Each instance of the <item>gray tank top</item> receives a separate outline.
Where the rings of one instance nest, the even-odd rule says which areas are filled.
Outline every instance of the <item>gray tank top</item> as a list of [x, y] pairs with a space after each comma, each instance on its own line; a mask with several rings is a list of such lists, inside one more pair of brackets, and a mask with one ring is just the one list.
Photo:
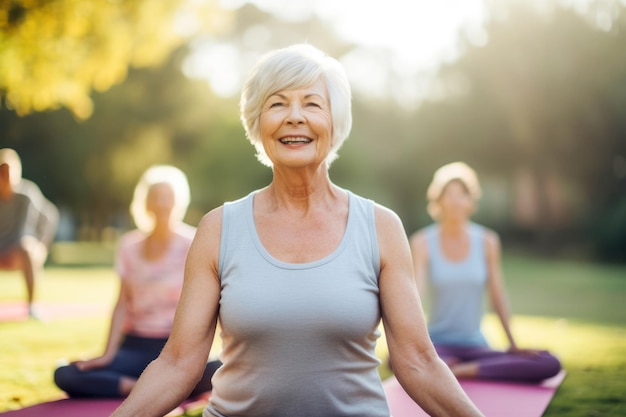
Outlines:
[[429, 256], [430, 260], [429, 264], [430, 290], [429, 334], [433, 342], [438, 345], [461, 346], [487, 346], [487, 342], [481, 330], [481, 323], [484, 312], [484, 296], [487, 280], [487, 273], [486, 257], [484, 249], [484, 239], [485, 231], [483, 227], [474, 223], [469, 223], [467, 229], [470, 239], [470, 251], [466, 259], [457, 262], [446, 259], [441, 250], [439, 235], [439, 228], [437, 224], [429, 226], [426, 232]]
[[378, 296], [379, 256], [372, 202], [347, 191], [349, 196], [349, 214], [345, 233], [338, 247], [330, 255], [313, 262], [298, 264], [284, 263], [272, 257], [264, 248], [257, 234], [253, 218], [254, 192], [240, 200], [224, 205], [218, 272], [221, 280], [220, 319], [223, 347], [221, 358], [224, 364], [214, 375], [212, 396], [203, 416], [307, 417], [354, 416], [389, 417], [389, 411], [377, 368], [380, 363], [375, 354], [376, 341], [380, 335], [378, 329], [381, 317]]

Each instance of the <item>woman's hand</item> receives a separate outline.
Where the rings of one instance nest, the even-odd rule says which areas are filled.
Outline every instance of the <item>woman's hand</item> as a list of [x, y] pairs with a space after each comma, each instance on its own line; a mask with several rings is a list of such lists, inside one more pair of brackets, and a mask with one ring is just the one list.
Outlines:
[[93, 369], [100, 368], [104, 367], [108, 365], [112, 362], [112, 359], [107, 356], [102, 356], [88, 360], [81, 360], [73, 362], [73, 363], [79, 370], [83, 371], [87, 371]]
[[541, 356], [539, 355], [543, 352], [541, 350], [531, 349], [523, 349], [519, 348], [516, 346], [511, 346], [507, 351], [512, 354], [522, 355], [534, 357]]

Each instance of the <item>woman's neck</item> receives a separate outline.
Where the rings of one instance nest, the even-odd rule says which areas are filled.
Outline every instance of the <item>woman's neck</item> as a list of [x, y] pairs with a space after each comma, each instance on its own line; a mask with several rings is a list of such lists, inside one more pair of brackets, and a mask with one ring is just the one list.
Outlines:
[[452, 262], [461, 262], [469, 257], [470, 251], [470, 240], [466, 229], [467, 221], [444, 221], [440, 223], [439, 233], [440, 249], [445, 260]]
[[172, 235], [173, 231], [169, 224], [161, 223], [157, 222], [154, 227], [152, 231], [150, 232], [148, 236], [150, 239], [161, 240], [165, 240], [169, 239]]
[[275, 177], [271, 184], [265, 189], [268, 204], [270, 209], [285, 208], [289, 210], [306, 211], [312, 207], [319, 207], [320, 204], [325, 205], [334, 204], [337, 198], [340, 198], [339, 190], [330, 180], [327, 175], [319, 175], [321, 176], [306, 177], [286, 178], [282, 176]]
[[466, 227], [468, 223], [467, 221], [447, 220], [440, 220], [439, 225], [440, 233], [444, 235], [451, 236], [457, 236], [465, 234]]
[[146, 259], [154, 261], [163, 257], [167, 251], [171, 239], [174, 233], [170, 226], [164, 227], [157, 224], [150, 234], [146, 238], [143, 249], [143, 254]]

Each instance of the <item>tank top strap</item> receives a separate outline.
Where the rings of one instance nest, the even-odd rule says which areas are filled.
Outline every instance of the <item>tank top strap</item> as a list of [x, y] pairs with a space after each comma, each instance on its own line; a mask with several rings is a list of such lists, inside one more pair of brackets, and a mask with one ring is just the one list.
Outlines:
[[236, 238], [242, 233], [241, 228], [245, 229], [246, 221], [246, 215], [248, 207], [252, 205], [254, 195], [257, 191], [253, 191], [247, 195], [237, 200], [224, 203], [222, 213], [222, 227], [220, 241], [220, 249], [218, 261], [218, 276], [221, 277], [224, 266], [228, 261], [230, 254], [230, 248], [234, 243], [236, 246]]
[[485, 258], [484, 238], [485, 234], [485, 228], [477, 223], [470, 222], [468, 226], [468, 231], [470, 238], [470, 243], [471, 247], [470, 252], [470, 257], [473, 261], [478, 262], [484, 262]]

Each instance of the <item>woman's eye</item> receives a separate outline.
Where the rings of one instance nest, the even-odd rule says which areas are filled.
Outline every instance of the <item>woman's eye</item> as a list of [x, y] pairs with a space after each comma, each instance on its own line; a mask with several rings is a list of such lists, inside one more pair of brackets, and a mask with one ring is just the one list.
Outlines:
[[273, 102], [275, 103], [271, 103], [269, 107], [272, 108], [274, 108], [282, 106], [284, 104], [281, 102]]
[[305, 105], [309, 107], [314, 107], [321, 108], [321, 105], [319, 103], [313, 102], [309, 102]]

